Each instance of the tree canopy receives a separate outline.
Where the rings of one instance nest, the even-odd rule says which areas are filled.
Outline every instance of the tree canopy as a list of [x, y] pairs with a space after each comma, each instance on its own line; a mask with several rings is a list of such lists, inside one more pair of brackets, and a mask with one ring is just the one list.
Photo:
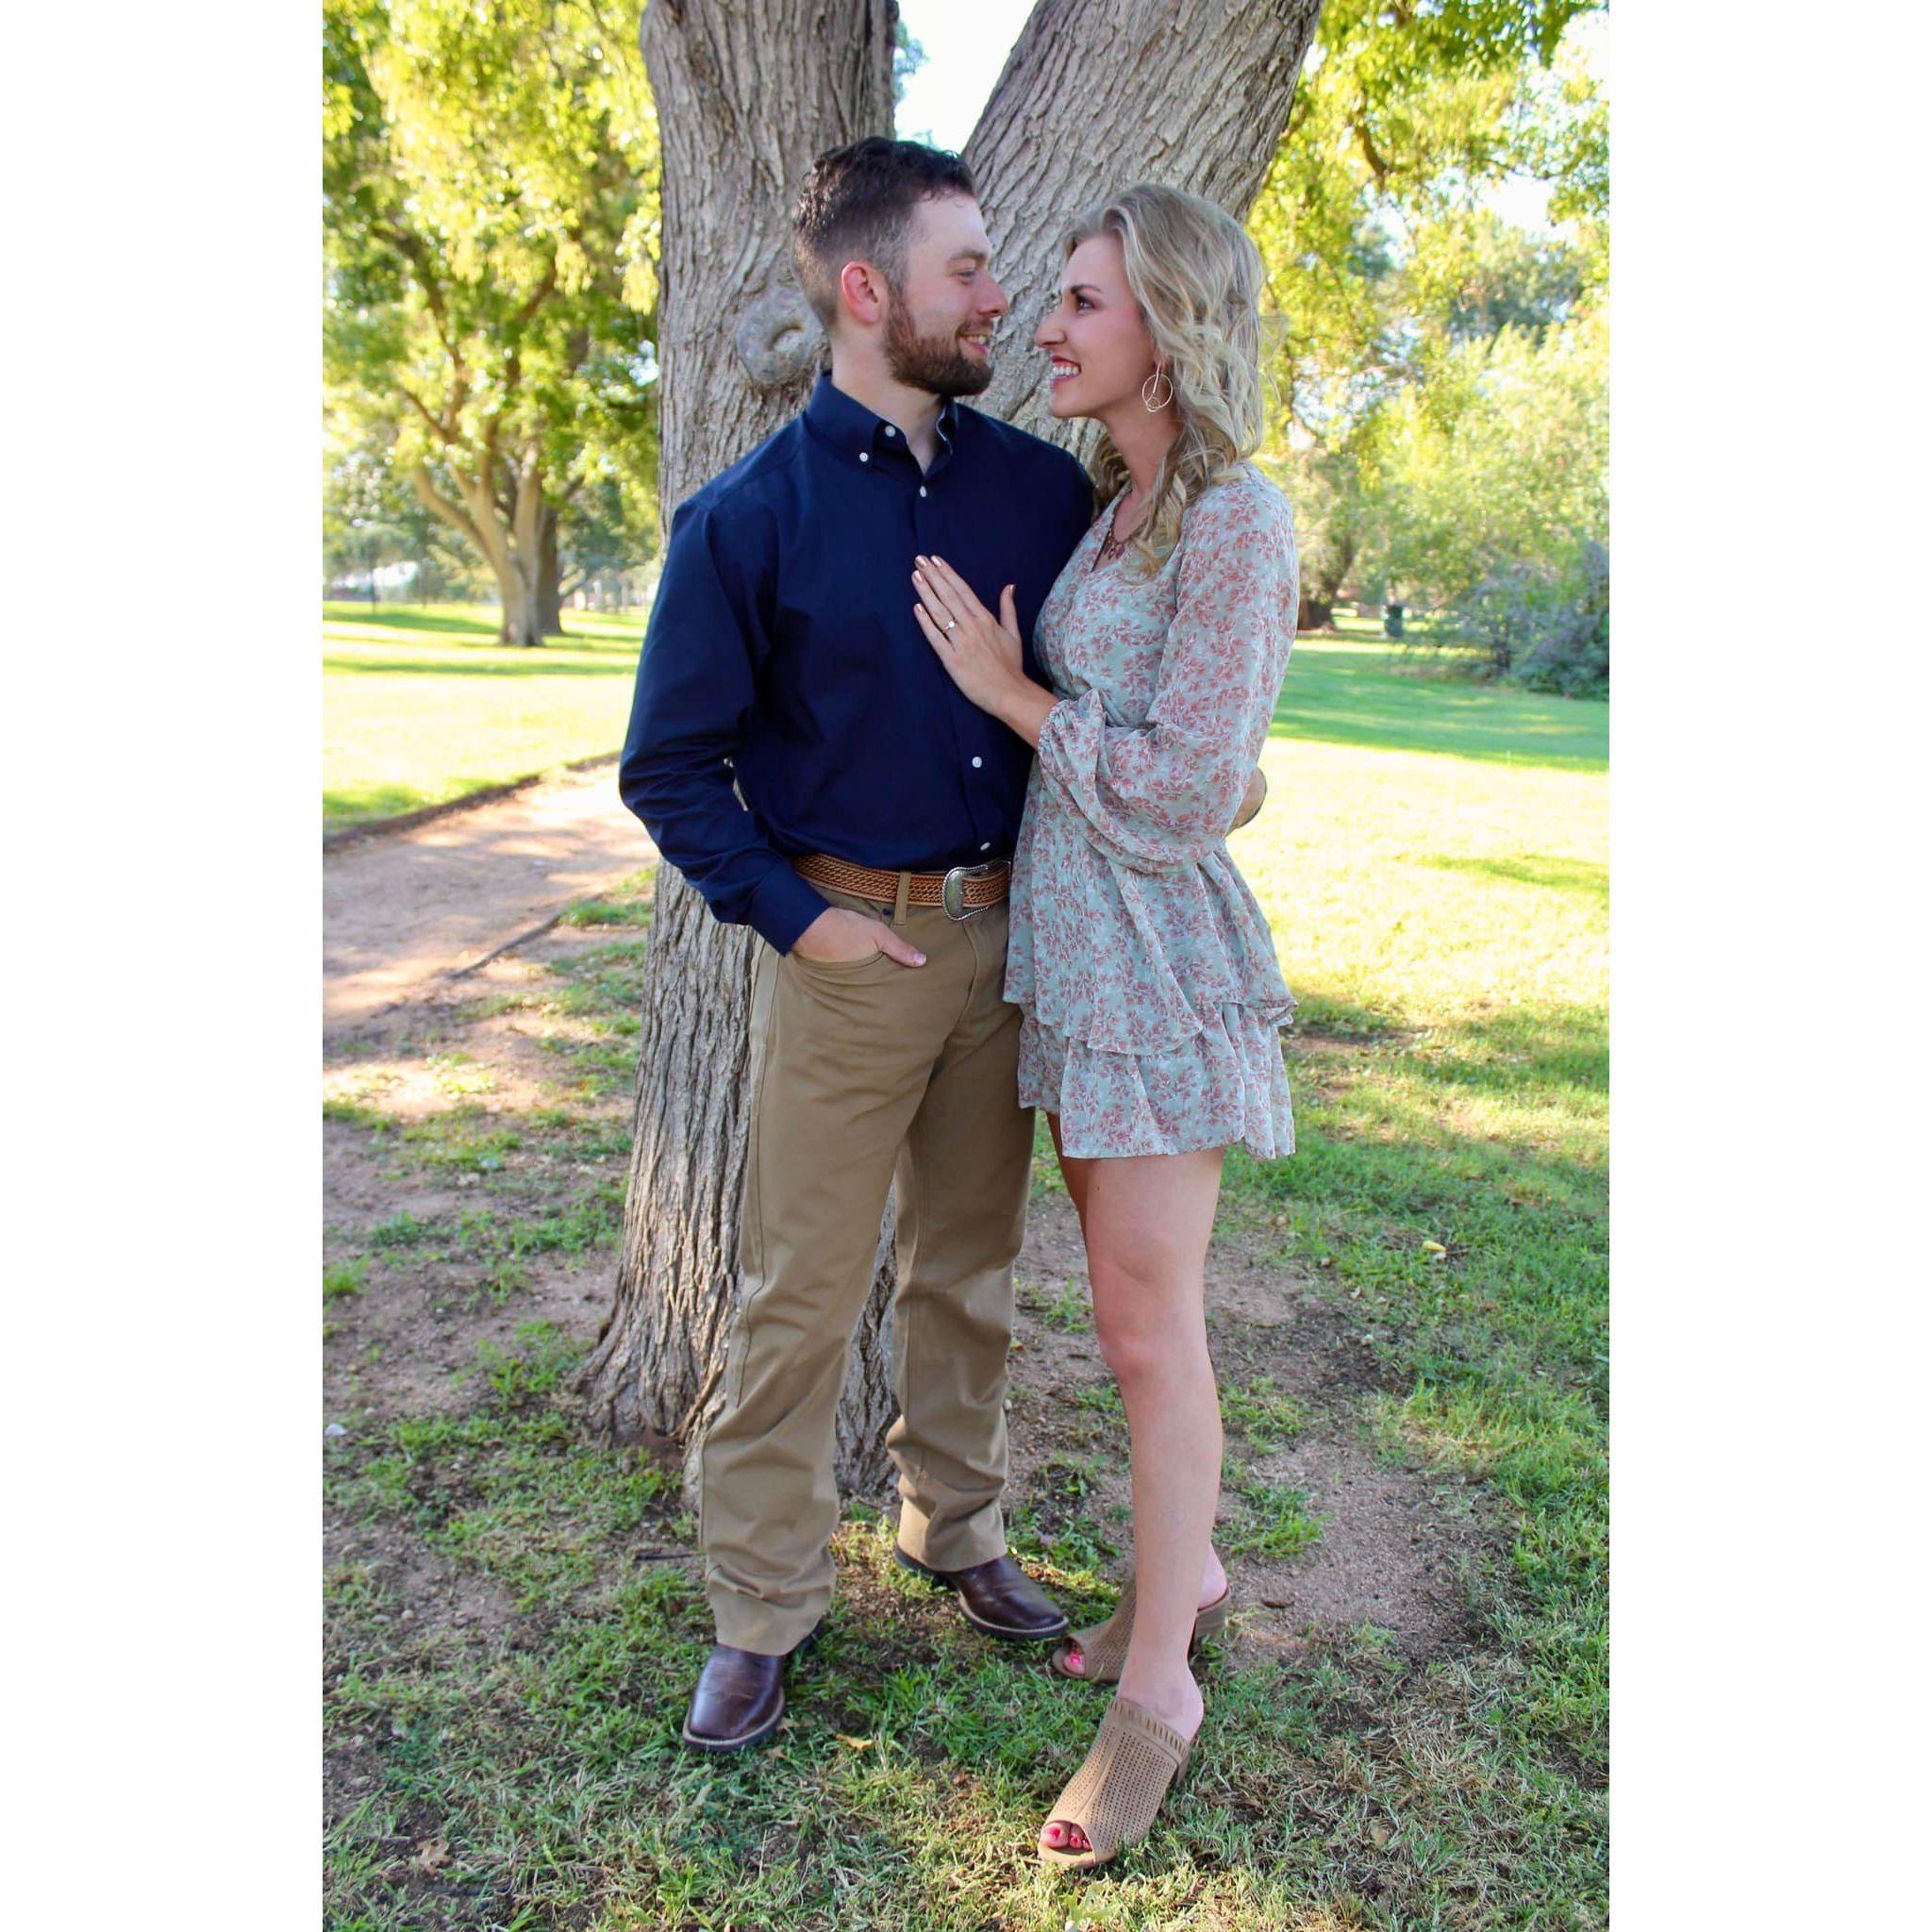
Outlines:
[[[1328, 0], [1288, 131], [1249, 224], [1270, 270], [1279, 422], [1304, 546], [1305, 595], [1318, 622], [1343, 588], [1374, 585], [1442, 607], [1504, 560], [1550, 564], [1607, 537], [1603, 493], [1605, 334], [1599, 324], [1607, 267], [1607, 102], [1578, 40], [1600, 7], [1588, 0], [1440, 0], [1433, 6]], [[1551, 227], [1524, 228], [1497, 212], [1496, 192], [1513, 180], [1543, 187]]]
[[554, 625], [561, 545], [557, 520], [590, 486], [607, 523], [613, 506], [641, 532], [653, 526], [657, 127], [629, 10], [592, 0], [498, 0], [487, 9], [458, 0], [325, 0], [325, 365], [329, 405], [345, 439], [376, 449], [491, 565], [504, 596], [506, 635], [529, 643]]
[[[1558, 570], [1607, 536], [1602, 480], [1607, 235], [1607, 99], [1587, 52], [1599, 0], [1328, 0], [1250, 227], [1268, 262], [1277, 435], [1303, 536], [1306, 608], [1318, 623], [1346, 587], [1446, 607], [1504, 562]], [[583, 0], [325, 0], [325, 354], [333, 443], [413, 493], [495, 576], [508, 637], [532, 643], [556, 627], [567, 573], [638, 563], [656, 547], [659, 154], [656, 118], [630, 7]], [[1528, 181], [1546, 194], [1546, 223], [1526, 227], [1500, 211], [1498, 191]], [[339, 554], [367, 553], [371, 525], [331, 484]], [[895, 34], [899, 75], [921, 58], [901, 22]], [[1445, 513], [1459, 490], [1471, 514]], [[391, 487], [385, 526], [400, 525]]]

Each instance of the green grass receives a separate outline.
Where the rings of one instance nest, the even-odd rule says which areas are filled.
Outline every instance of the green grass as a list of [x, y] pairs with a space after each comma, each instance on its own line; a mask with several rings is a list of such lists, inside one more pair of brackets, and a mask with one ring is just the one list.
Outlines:
[[324, 828], [332, 830], [436, 804], [583, 758], [616, 753], [622, 743], [646, 612], [567, 612], [565, 637], [532, 651], [500, 646], [494, 613], [480, 606], [369, 606], [330, 601], [324, 606]]
[[1277, 731], [1300, 739], [1374, 749], [1441, 753], [1463, 759], [1566, 770], [1603, 771], [1607, 758], [1607, 705], [1539, 694], [1474, 681], [1468, 654], [1389, 643], [1370, 621], [1342, 617], [1338, 624], [1339, 636], [1298, 639], [1275, 715]]
[[[1374, 1424], [1387, 1446], [1483, 1478], [1511, 1524], [1513, 1576], [1485, 1607], [1507, 1642], [1511, 1692], [1501, 1724], [1528, 1751], [1552, 1744], [1601, 1775], [1606, 1742], [1607, 934], [1607, 708], [1410, 677], [1356, 642], [1298, 649], [1265, 760], [1272, 787], [1268, 811], [1232, 848], [1270, 915], [1287, 978], [1302, 1000], [1294, 1074], [1300, 1152], [1270, 1167], [1230, 1156], [1224, 1212], [1276, 1232], [1285, 1258], [1308, 1263], [1358, 1310], [1378, 1356], [1407, 1391], [1379, 1404]], [[1322, 718], [1304, 680], [1312, 661], [1339, 710]], [[1505, 762], [1499, 743], [1527, 721], [1523, 756]], [[1447, 700], [1441, 725], [1419, 728], [1412, 713]], [[1475, 711], [1464, 752], [1452, 721]], [[1377, 720], [1390, 721], [1384, 744], [1370, 750]]]
[[1275, 1388], [1272, 1375], [1263, 1375], [1242, 1384], [1224, 1384], [1221, 1396], [1224, 1425], [1228, 1432], [1241, 1434], [1257, 1452], [1265, 1453], [1290, 1442], [1300, 1433], [1307, 1421], [1303, 1407], [1294, 1397]]
[[[837, 1539], [841, 1584], [824, 1641], [794, 1689], [799, 1721], [770, 1752], [708, 1762], [679, 1751], [675, 1725], [711, 1635], [672, 1462], [584, 1441], [566, 1392], [577, 1343], [539, 1324], [476, 1359], [463, 1412], [390, 1417], [330, 1443], [330, 1510], [485, 1595], [496, 1616], [458, 1627], [390, 1592], [376, 1565], [345, 1562], [327, 1580], [328, 1748], [357, 1795], [328, 1834], [326, 1925], [334, 1929], [812, 1927], [812, 1932], [1034, 1932], [1180, 1925], [1241, 1932], [1602, 1927], [1606, 1912], [1606, 708], [1462, 683], [1352, 637], [1299, 645], [1266, 761], [1271, 800], [1233, 848], [1268, 914], [1303, 1023], [1290, 1052], [1300, 1152], [1280, 1164], [1229, 1157], [1220, 1221], [1348, 1314], [1381, 1371], [1361, 1426], [1387, 1454], [1459, 1479], [1501, 1533], [1501, 1557], [1469, 1571], [1470, 1640], [1409, 1663], [1375, 1629], [1214, 1672], [1196, 1773], [1166, 1807], [1155, 1840], [1101, 1882], [1072, 1889], [1029, 1862], [1029, 1840], [1104, 1707], [973, 1638], [941, 1601], [893, 1569], [886, 1520], [857, 1508]], [[515, 1298], [515, 1268], [548, 1250], [614, 1256], [643, 912], [633, 890], [579, 922], [606, 927], [526, 991], [477, 1001], [553, 1042], [557, 1084], [541, 1108], [501, 1114], [474, 1067], [433, 1042], [447, 1114], [379, 1134], [380, 1088], [343, 1099], [338, 1115], [382, 1160], [475, 1174], [475, 1208], [378, 1223], [328, 1310], [348, 1322], [403, 1268], [457, 1257]], [[1106, 1615], [1129, 1526], [1095, 1510], [1094, 1480], [1122, 1441], [1116, 1392], [1085, 1385], [1049, 1417], [1020, 1359], [1015, 1432], [1053, 1420], [1066, 1437], [1009, 1515], [1013, 1550], [1046, 1570], [1077, 1623]], [[1289, 1561], [1324, 1529], [1307, 1494], [1259, 1471], [1310, 1423], [1273, 1376], [1241, 1372], [1227, 1384], [1227, 1554]], [[1032, 1298], [1046, 1325], [1091, 1346], [1085, 1297], [1059, 1286]], [[572, 1190], [537, 1189], [538, 1164], [563, 1152]]]
[[363, 1292], [367, 1286], [366, 1274], [367, 1259], [359, 1257], [351, 1261], [325, 1264], [323, 1273], [323, 1294], [325, 1301]]

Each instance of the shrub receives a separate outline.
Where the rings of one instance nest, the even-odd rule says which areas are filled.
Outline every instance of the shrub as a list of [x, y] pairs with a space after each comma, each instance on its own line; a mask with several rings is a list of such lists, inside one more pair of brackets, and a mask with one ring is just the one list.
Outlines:
[[1493, 570], [1448, 605], [1428, 641], [1476, 648], [1484, 652], [1488, 673], [1535, 690], [1573, 695], [1601, 692], [1608, 689], [1609, 589], [1607, 549], [1591, 541], [1582, 545], [1567, 570], [1531, 562], [1511, 563]]

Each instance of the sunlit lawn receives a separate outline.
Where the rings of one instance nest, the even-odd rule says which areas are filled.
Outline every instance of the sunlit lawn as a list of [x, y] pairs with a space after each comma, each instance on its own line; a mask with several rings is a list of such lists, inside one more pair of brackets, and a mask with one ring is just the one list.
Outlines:
[[[1472, 1644], [1404, 1663], [1373, 1632], [1212, 1674], [1200, 1775], [1168, 1806], [1155, 1840], [1101, 1884], [1069, 1890], [1027, 1861], [1030, 1833], [1084, 1746], [1059, 1688], [937, 1619], [913, 1645], [884, 1524], [861, 1510], [840, 1536], [841, 1608], [798, 1702], [805, 1720], [774, 1751], [712, 1764], [679, 1751], [672, 1721], [710, 1637], [702, 1595], [684, 1569], [634, 1564], [635, 1546], [691, 1554], [695, 1529], [666, 1470], [583, 1441], [563, 1389], [569, 1340], [532, 1330], [526, 1365], [485, 1364], [468, 1414], [392, 1417], [338, 1447], [331, 1507], [538, 1606], [525, 1633], [475, 1644], [408, 1633], [406, 1606], [361, 1565], [331, 1575], [331, 1740], [369, 1767], [362, 1801], [330, 1836], [330, 1925], [340, 1932], [423, 1926], [801, 1927], [914, 1932], [1181, 1926], [1237, 1932], [1602, 1927], [1606, 1907], [1607, 708], [1444, 680], [1418, 655], [1392, 655], [1361, 625], [1342, 641], [1301, 641], [1266, 753], [1269, 805], [1232, 848], [1268, 913], [1301, 1019], [1290, 1050], [1300, 1151], [1279, 1164], [1230, 1157], [1219, 1227], [1357, 1318], [1386, 1374], [1358, 1424], [1390, 1456], [1474, 1478], [1500, 1525], [1499, 1556], [1467, 1578]], [[569, 1019], [573, 1053], [602, 1055], [600, 1119], [562, 1107], [520, 1132], [577, 1137], [586, 1204], [570, 1218], [520, 1206], [495, 1156], [474, 1159], [491, 1241], [554, 1245], [563, 1224], [613, 1259], [642, 930], [613, 939], [537, 1000]], [[373, 1298], [399, 1249], [375, 1244], [338, 1264]], [[408, 1861], [433, 1833], [450, 1851], [433, 1884]], [[480, 1241], [460, 1223], [391, 1232], [394, 1241]]]
[[1517, 1599], [1490, 1612], [1513, 1643], [1511, 1723], [1599, 1762], [1604, 1746], [1607, 1223], [1607, 707], [1430, 678], [1415, 660], [1366, 643], [1298, 643], [1264, 765], [1272, 784], [1268, 810], [1232, 846], [1272, 921], [1286, 976], [1302, 1002], [1292, 1063], [1302, 1145], [1293, 1160], [1263, 1168], [1235, 1154], [1227, 1168], [1227, 1210], [1278, 1215], [1293, 1258], [1316, 1257], [1374, 1324], [1380, 1349], [1410, 1389], [1378, 1417], [1386, 1441], [1493, 1483], [1517, 1521]]
[[379, 606], [333, 601], [324, 606], [324, 829], [331, 830], [439, 803], [579, 759], [616, 752], [622, 742], [645, 613], [567, 612], [566, 637], [531, 651], [499, 646], [495, 611], [475, 606]]

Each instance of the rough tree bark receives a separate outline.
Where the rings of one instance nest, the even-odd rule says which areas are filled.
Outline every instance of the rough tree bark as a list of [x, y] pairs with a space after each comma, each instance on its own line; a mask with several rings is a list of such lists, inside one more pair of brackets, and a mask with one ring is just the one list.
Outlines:
[[[663, 188], [659, 319], [659, 493], [667, 533], [675, 506], [795, 414], [824, 358], [824, 335], [790, 275], [789, 213], [800, 181], [819, 152], [891, 128], [893, 0], [760, 0], [758, 6], [652, 0], [639, 35], [659, 119]], [[672, 865], [660, 866], [643, 994], [633, 1147], [616, 1302], [582, 1379], [593, 1424], [619, 1437], [678, 1437], [694, 1452], [713, 1404], [738, 1273], [737, 1212], [743, 1174], [749, 1004], [756, 935], [718, 924]], [[884, 1310], [890, 1291], [890, 1247], [882, 1238], [879, 1271], [841, 1414], [841, 1441], [872, 1442], [890, 1420]], [[840, 1481], [849, 1491], [875, 1487], [877, 1456], [841, 1457]]]
[[[669, 508], [791, 416], [822, 360], [823, 338], [786, 268], [786, 212], [807, 165], [824, 148], [890, 127], [893, 5], [767, 0], [756, 8], [654, 0], [641, 29], [664, 152], [661, 501]], [[1067, 218], [1114, 187], [1148, 177], [1201, 192], [1245, 216], [1279, 141], [1321, 0], [1039, 0], [967, 147], [1013, 312], [1000, 334], [996, 379], [976, 404], [1044, 435], [1053, 431], [1030, 336], [1058, 279], [1058, 237]], [[621, 1437], [677, 1437], [693, 1453], [713, 1410], [737, 1274], [736, 1216], [744, 1168], [746, 1040], [754, 935], [716, 924], [670, 865], [661, 867], [645, 983], [630, 1177], [616, 1300], [581, 1381], [593, 1424]], [[877, 1494], [889, 1474], [881, 1440], [892, 1411], [889, 1379], [891, 1214], [888, 1213], [839, 1420], [837, 1474], [846, 1493]]]
[[1242, 220], [1258, 193], [1286, 125], [1293, 90], [1319, 16], [1321, 0], [1038, 0], [965, 148], [1012, 311], [995, 341], [996, 375], [976, 405], [1039, 435], [1071, 441], [1047, 411], [1047, 387], [1031, 340], [1045, 307], [1058, 292], [1061, 234], [1071, 219], [1115, 189], [1146, 179], [1202, 194]]

